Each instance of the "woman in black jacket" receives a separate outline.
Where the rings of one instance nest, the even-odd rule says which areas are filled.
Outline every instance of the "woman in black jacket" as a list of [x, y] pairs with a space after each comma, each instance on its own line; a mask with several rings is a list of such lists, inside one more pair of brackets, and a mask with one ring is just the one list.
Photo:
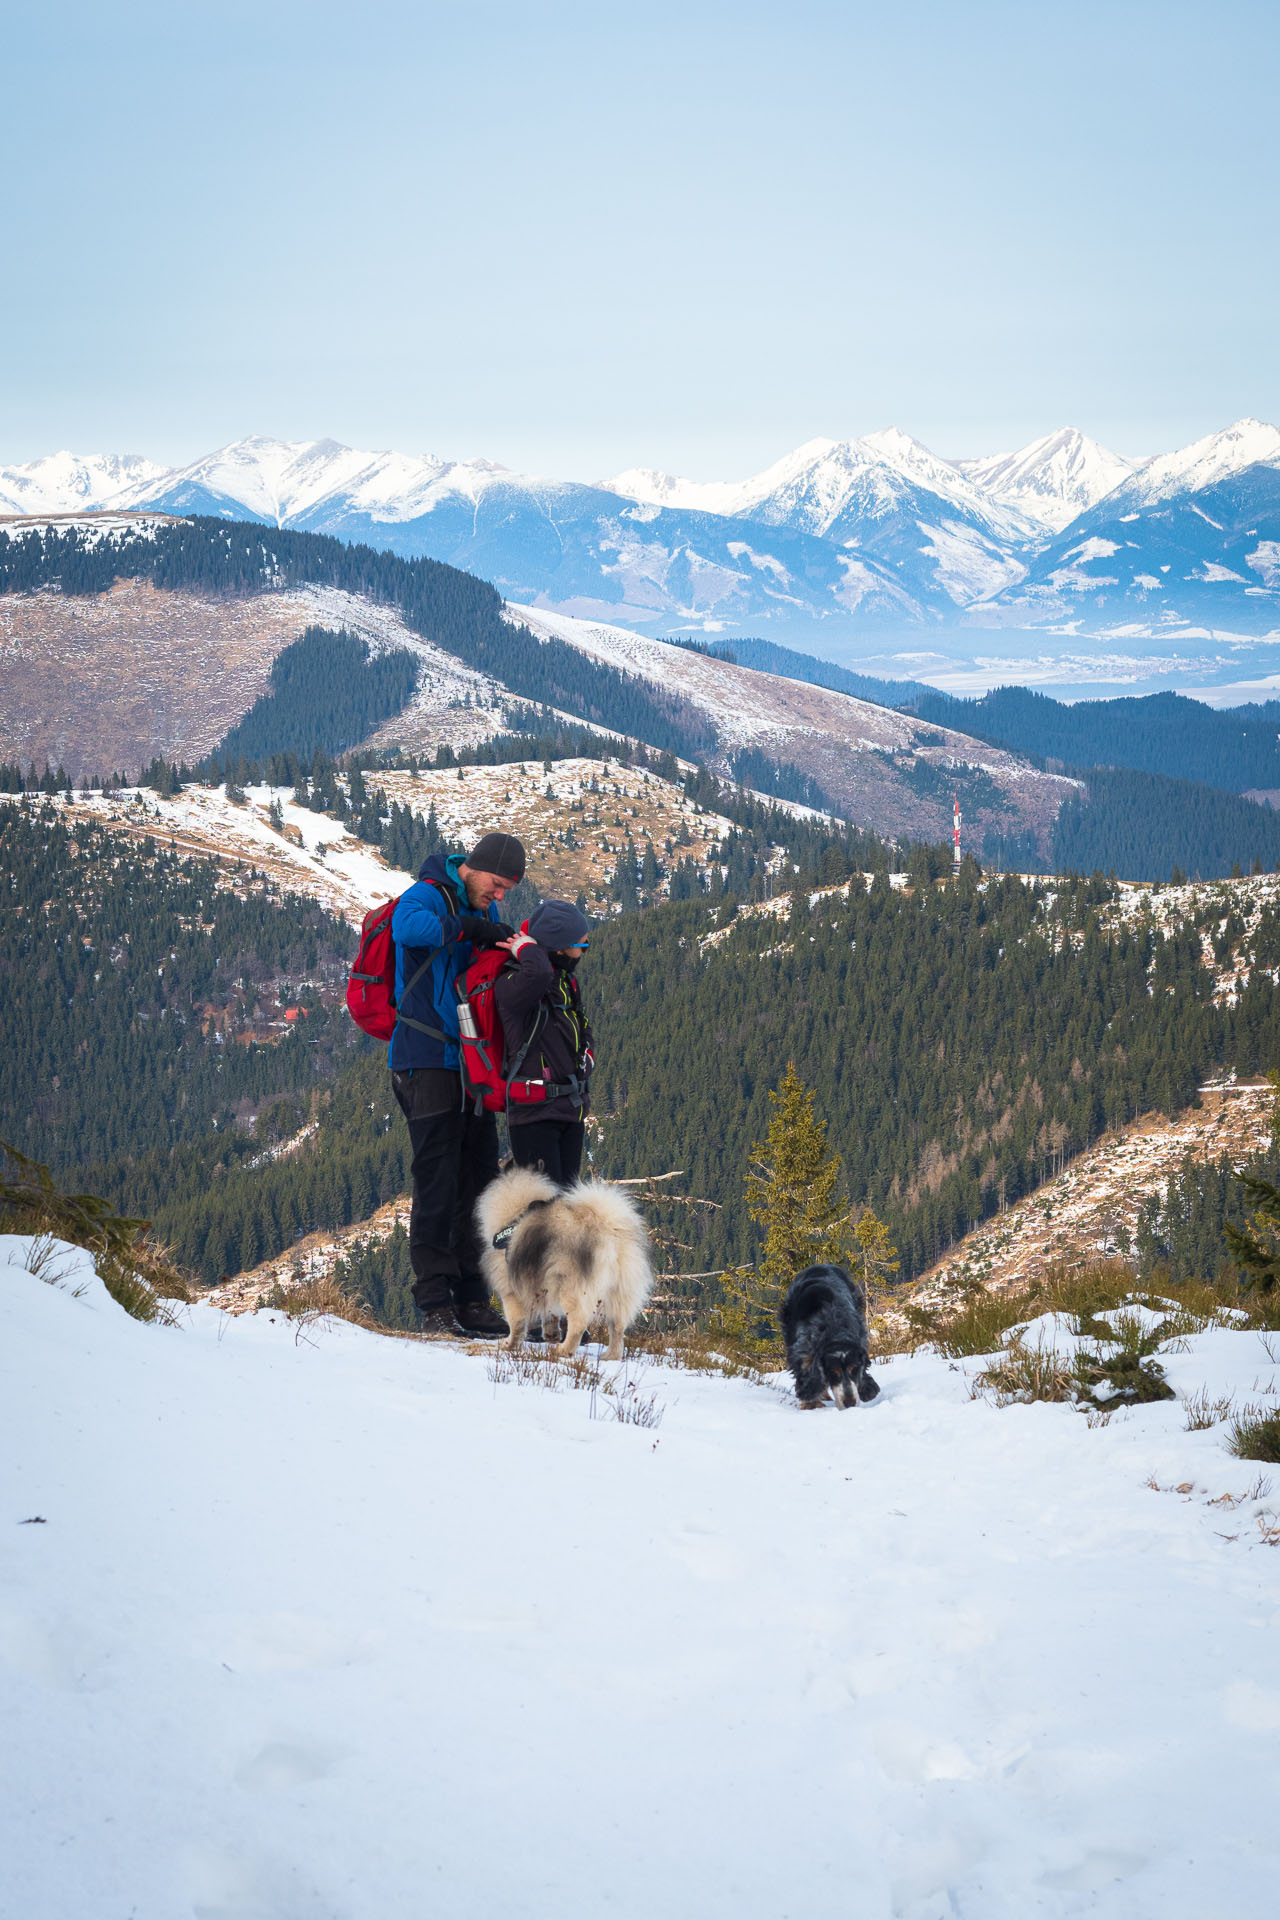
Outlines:
[[579, 1177], [585, 1138], [585, 1117], [589, 1109], [588, 1084], [593, 1062], [591, 1030], [583, 1014], [575, 968], [588, 945], [589, 921], [572, 903], [549, 899], [536, 908], [523, 930], [508, 943], [514, 960], [497, 979], [494, 990], [504, 1038], [504, 1073], [518, 1082], [542, 1080], [557, 1090], [549, 1100], [526, 1103], [513, 1099], [507, 1108], [512, 1154], [519, 1165], [541, 1168], [562, 1188]]

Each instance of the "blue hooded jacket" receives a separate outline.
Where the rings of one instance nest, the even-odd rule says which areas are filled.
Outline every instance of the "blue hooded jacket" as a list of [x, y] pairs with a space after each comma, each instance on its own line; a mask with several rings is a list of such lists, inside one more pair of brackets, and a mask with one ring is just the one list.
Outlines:
[[[457, 870], [464, 857], [433, 854], [422, 864], [418, 881], [399, 897], [391, 923], [396, 952], [396, 1009], [422, 1024], [439, 1028], [448, 1038], [443, 1042], [398, 1021], [389, 1044], [389, 1065], [393, 1071], [426, 1068], [458, 1070], [460, 1063], [454, 981], [469, 967], [474, 953], [473, 944], [462, 936], [459, 914], [473, 912]], [[404, 987], [433, 949], [442, 948], [407, 997]], [[487, 909], [487, 917], [494, 922], [502, 917], [496, 902]]]

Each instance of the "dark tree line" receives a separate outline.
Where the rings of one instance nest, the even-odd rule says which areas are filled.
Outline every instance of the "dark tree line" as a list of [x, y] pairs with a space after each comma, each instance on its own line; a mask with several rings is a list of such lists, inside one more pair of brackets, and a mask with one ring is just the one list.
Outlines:
[[208, 764], [210, 772], [234, 770], [241, 759], [252, 762], [286, 753], [307, 761], [318, 751], [336, 755], [355, 745], [409, 703], [416, 685], [420, 663], [413, 653], [402, 649], [372, 656], [366, 641], [354, 635], [313, 626], [277, 656], [270, 670], [270, 690], [261, 696], [215, 749]]
[[1176, 869], [1199, 878], [1221, 877], [1243, 869], [1272, 870], [1280, 860], [1280, 813], [1214, 787], [1143, 772], [1095, 768], [1086, 775], [1087, 793], [1068, 799], [1058, 814], [1052, 834], [1052, 858], [1055, 871], [1112, 871], [1126, 878], [1171, 879]]
[[[234, 1127], [237, 1110], [330, 1081], [348, 1050], [355, 1030], [328, 1010], [342, 986], [354, 938], [344, 924], [309, 902], [272, 897], [261, 876], [245, 869], [240, 897], [211, 862], [182, 859], [160, 840], [138, 842], [79, 819], [73, 827], [9, 802], [0, 808], [0, 988], [5, 1016], [0, 1061], [0, 1135], [54, 1170], [111, 1162], [125, 1172], [135, 1154]], [[287, 1040], [268, 1046], [251, 1037], [281, 1011], [281, 995], [305, 1011]]]
[[605, 1115], [601, 1170], [630, 1174], [685, 1168], [691, 1190], [723, 1202], [723, 1210], [691, 1222], [691, 1270], [747, 1258], [751, 1245], [738, 1185], [748, 1149], [767, 1121], [767, 1094], [791, 1059], [817, 1096], [848, 1169], [852, 1194], [889, 1221], [908, 1275], [929, 1263], [980, 1219], [1024, 1194], [1104, 1130], [1154, 1108], [1174, 1110], [1190, 1102], [1208, 1069], [1229, 1065], [1252, 1072], [1280, 1057], [1280, 995], [1257, 969], [1236, 1008], [1215, 1006], [1194, 928], [1165, 937], [1141, 928], [1102, 933], [1096, 911], [1109, 892], [1102, 880], [1067, 882], [1047, 915], [1043, 896], [1013, 880], [979, 886], [972, 866], [959, 884], [897, 893], [879, 880], [847, 902], [796, 895], [784, 920], [740, 914], [709, 948], [698, 947], [714, 923], [705, 906], [678, 906], [604, 925], [583, 974], [599, 1035], [598, 1108]]
[[1170, 692], [1067, 704], [1023, 687], [1002, 687], [973, 700], [958, 698], [931, 689], [915, 691], [908, 705], [917, 716], [1021, 753], [1079, 768], [1109, 766], [1162, 775], [1175, 768], [1180, 778], [1238, 793], [1250, 788], [1280, 788], [1280, 702], [1217, 711], [1196, 700]]

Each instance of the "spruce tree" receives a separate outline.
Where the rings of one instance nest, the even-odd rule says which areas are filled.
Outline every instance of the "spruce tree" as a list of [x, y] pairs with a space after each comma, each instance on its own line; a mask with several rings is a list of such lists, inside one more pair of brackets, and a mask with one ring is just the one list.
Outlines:
[[[1223, 1234], [1229, 1249], [1240, 1270], [1241, 1291], [1270, 1296], [1280, 1282], [1280, 1186], [1258, 1173], [1242, 1172], [1237, 1179], [1245, 1199], [1255, 1207], [1243, 1229], [1228, 1221], [1224, 1223]], [[1271, 1137], [1273, 1151], [1280, 1151], [1280, 1071], [1272, 1070], [1267, 1075], [1273, 1094]]]
[[847, 1268], [853, 1263], [855, 1242], [849, 1206], [840, 1192], [842, 1161], [828, 1146], [826, 1123], [817, 1112], [814, 1094], [800, 1081], [793, 1063], [789, 1063], [781, 1084], [768, 1095], [773, 1110], [764, 1144], [756, 1143], [751, 1150], [751, 1166], [744, 1183], [749, 1217], [764, 1233], [763, 1255], [754, 1266], [734, 1270], [723, 1276], [727, 1298], [719, 1316], [724, 1332], [763, 1356], [778, 1345], [778, 1314], [791, 1282], [806, 1266], [827, 1263]]
[[874, 1308], [893, 1274], [898, 1272], [901, 1264], [891, 1240], [888, 1227], [868, 1207], [863, 1209], [854, 1230], [853, 1272], [863, 1285], [868, 1306]]

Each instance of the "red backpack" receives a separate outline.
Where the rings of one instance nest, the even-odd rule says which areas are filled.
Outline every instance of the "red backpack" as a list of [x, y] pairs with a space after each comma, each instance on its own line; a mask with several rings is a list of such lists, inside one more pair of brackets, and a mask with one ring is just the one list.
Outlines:
[[504, 949], [490, 949], [478, 954], [456, 985], [464, 1094], [472, 1100], [476, 1111], [505, 1111], [509, 1104], [538, 1104], [583, 1090], [586, 1082], [577, 1078], [564, 1083], [552, 1083], [542, 1078], [520, 1078], [520, 1070], [545, 1018], [545, 1008], [539, 1008], [529, 1034], [513, 1062], [509, 1076], [502, 1073], [506, 1043], [496, 1003], [495, 983], [512, 956]]
[[347, 1009], [356, 1025], [376, 1039], [389, 1040], [396, 1024], [395, 985], [395, 947], [391, 934], [391, 924], [397, 900], [393, 899], [371, 910], [362, 922], [359, 948], [348, 977], [346, 996]]
[[[399, 1018], [445, 1043], [449, 1037], [439, 1030], [397, 1014], [395, 991], [396, 953], [392, 932], [392, 921], [398, 897], [370, 910], [362, 922], [359, 948], [348, 977], [346, 996], [347, 1009], [356, 1025], [376, 1039], [389, 1041]], [[431, 950], [405, 985], [406, 995], [443, 950], [442, 946]]]

